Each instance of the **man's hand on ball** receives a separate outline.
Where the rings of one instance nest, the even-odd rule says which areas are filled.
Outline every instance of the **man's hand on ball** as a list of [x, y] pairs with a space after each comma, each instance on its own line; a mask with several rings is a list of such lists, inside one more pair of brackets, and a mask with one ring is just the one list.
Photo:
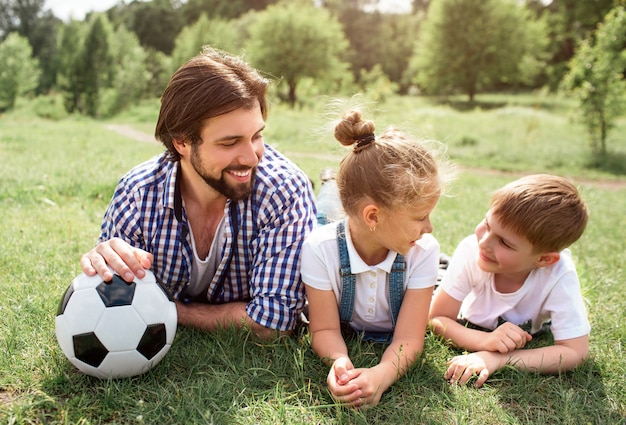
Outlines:
[[114, 238], [99, 244], [87, 253], [83, 255], [80, 262], [82, 270], [86, 275], [91, 276], [98, 274], [103, 280], [107, 281], [113, 278], [110, 268], [128, 282], [133, 281], [135, 277], [142, 279], [146, 275], [145, 270], [150, 268], [153, 260], [152, 254], [140, 249], [133, 247], [123, 240], [119, 238]]

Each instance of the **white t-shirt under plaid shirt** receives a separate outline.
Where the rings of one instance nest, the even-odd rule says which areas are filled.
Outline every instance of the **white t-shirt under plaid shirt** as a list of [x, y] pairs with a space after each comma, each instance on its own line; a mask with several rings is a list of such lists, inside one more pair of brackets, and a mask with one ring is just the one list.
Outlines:
[[[300, 276], [299, 260], [302, 243], [313, 227], [316, 219], [315, 202], [309, 179], [298, 167], [267, 144], [264, 156], [258, 167], [252, 193], [248, 198], [232, 205], [227, 202], [224, 214], [224, 244], [221, 249], [221, 259], [206, 296], [216, 303], [248, 301], [247, 312], [251, 319], [263, 326], [279, 330], [293, 330], [304, 303], [304, 291]], [[103, 241], [118, 237], [139, 248], [151, 253], [154, 257], [152, 269], [158, 281], [177, 299], [183, 299], [190, 277], [193, 255], [188, 221], [183, 207], [177, 182], [178, 162], [171, 162], [162, 154], [134, 168], [120, 180], [105, 215], [99, 240]], [[224, 282], [222, 290], [216, 289], [221, 278]]]

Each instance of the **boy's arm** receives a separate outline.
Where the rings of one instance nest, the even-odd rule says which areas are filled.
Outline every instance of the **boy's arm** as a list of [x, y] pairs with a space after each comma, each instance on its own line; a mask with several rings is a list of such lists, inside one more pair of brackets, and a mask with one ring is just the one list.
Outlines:
[[469, 351], [493, 351], [505, 353], [524, 347], [526, 343], [532, 339], [531, 335], [512, 323], [505, 323], [493, 331], [489, 332], [468, 328], [457, 322], [456, 320], [462, 303], [449, 295], [442, 289], [436, 292], [429, 311], [430, 324], [434, 333], [442, 336], [456, 345]]
[[555, 341], [555, 345], [551, 346], [525, 350], [516, 350], [507, 354], [483, 351], [453, 358], [449, 363], [449, 367], [444, 377], [454, 383], [465, 384], [473, 376], [479, 376], [475, 384], [478, 388], [486, 381], [491, 374], [507, 365], [510, 365], [520, 370], [526, 370], [543, 374], [553, 374], [563, 372], [577, 367], [588, 357], [589, 347], [589, 334], [580, 337], [565, 340]]

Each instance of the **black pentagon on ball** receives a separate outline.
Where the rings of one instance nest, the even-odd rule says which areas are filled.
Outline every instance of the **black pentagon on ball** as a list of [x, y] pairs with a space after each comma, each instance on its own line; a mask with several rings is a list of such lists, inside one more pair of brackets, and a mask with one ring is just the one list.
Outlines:
[[156, 324], [148, 325], [138, 345], [137, 350], [140, 353], [149, 360], [153, 358], [166, 344], [166, 329], [165, 324], [160, 323]]
[[93, 332], [90, 332], [73, 336], [74, 353], [76, 358], [89, 365], [95, 367], [99, 367], [108, 353], [108, 351], [98, 338]]
[[103, 302], [106, 307], [113, 307], [118, 306], [131, 305], [133, 300], [136, 286], [136, 282], [127, 283], [118, 275], [114, 273], [112, 280], [103, 282], [96, 287], [96, 289]]

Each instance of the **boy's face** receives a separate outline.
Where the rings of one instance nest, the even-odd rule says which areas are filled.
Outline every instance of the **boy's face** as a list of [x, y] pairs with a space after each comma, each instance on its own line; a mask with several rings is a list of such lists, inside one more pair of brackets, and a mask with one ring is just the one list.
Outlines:
[[538, 266], [541, 255], [533, 252], [533, 245], [524, 237], [519, 235], [504, 227], [498, 218], [492, 214], [491, 210], [488, 211], [484, 220], [478, 224], [475, 230], [479, 246], [479, 253], [477, 263], [480, 269], [486, 272], [497, 274], [518, 275], [527, 275], [530, 271]]

